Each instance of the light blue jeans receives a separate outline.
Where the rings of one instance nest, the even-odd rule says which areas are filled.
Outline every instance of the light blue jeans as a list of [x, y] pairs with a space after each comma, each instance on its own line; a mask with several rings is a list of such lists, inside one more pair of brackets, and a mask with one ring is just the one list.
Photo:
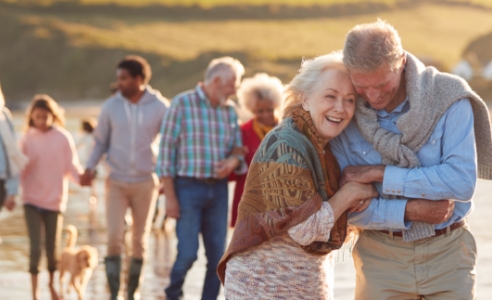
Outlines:
[[199, 235], [201, 231], [206, 253], [207, 261], [207, 268], [202, 295], [202, 300], [213, 300], [217, 298], [220, 288], [220, 281], [216, 273], [217, 266], [225, 250], [227, 228], [228, 200], [228, 184], [227, 179], [221, 180], [213, 184], [208, 184], [193, 178], [178, 177], [173, 181], [180, 208], [180, 216], [176, 224], [176, 233], [178, 240], [178, 254], [171, 273], [171, 283], [165, 290], [168, 300], [182, 299], [183, 295], [182, 287], [187, 273], [197, 258], [197, 253], [199, 246]]

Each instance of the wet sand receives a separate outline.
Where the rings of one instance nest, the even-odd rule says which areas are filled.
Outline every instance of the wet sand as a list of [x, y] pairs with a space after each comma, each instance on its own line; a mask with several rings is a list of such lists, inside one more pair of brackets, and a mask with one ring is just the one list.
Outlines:
[[[0, 299], [7, 300], [30, 299], [30, 287], [29, 276], [27, 272], [28, 260], [28, 242], [22, 208], [18, 206], [12, 214], [3, 210], [0, 214], [0, 235], [4, 241], [0, 245]], [[85, 193], [72, 190], [67, 211], [65, 215], [65, 224], [74, 224], [79, 230], [78, 245], [89, 244], [98, 248], [100, 256], [100, 262], [89, 283], [85, 299], [92, 300], [108, 299], [109, 295], [106, 286], [106, 282], [102, 260], [105, 253], [105, 236], [104, 203], [100, 199], [96, 209], [91, 212]], [[477, 241], [479, 254], [477, 270], [478, 276], [478, 299], [489, 299], [492, 292], [492, 233], [489, 229], [492, 207], [492, 202], [488, 200], [492, 189], [492, 183], [485, 181], [479, 181], [475, 199], [475, 209], [469, 218], [469, 222]], [[149, 259], [144, 270], [144, 281], [141, 292], [141, 299], [165, 299], [163, 289], [169, 282], [169, 275], [176, 252], [176, 240], [171, 227], [166, 230], [154, 230], [150, 236]], [[353, 292], [355, 276], [351, 257], [345, 257], [345, 262], [340, 262], [336, 265], [335, 288], [335, 299], [340, 300], [346, 300], [353, 299]], [[198, 260], [193, 266], [185, 283], [185, 299], [200, 299], [206, 263], [204, 256], [203, 247], [200, 248]], [[41, 299], [50, 299], [47, 287], [47, 273], [44, 268], [46, 263], [43, 258], [40, 277]], [[102, 182], [98, 182], [98, 191], [101, 199], [103, 189]], [[76, 299], [76, 295], [73, 293], [64, 299]], [[220, 299], [224, 299], [221, 293]]]

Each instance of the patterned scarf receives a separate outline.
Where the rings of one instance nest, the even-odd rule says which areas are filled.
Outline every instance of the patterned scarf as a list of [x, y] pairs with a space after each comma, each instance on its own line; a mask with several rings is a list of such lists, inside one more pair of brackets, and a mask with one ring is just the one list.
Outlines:
[[[338, 191], [338, 183], [341, 172], [336, 159], [315, 128], [308, 112], [298, 109], [268, 134], [262, 142], [254, 157], [246, 179], [245, 191], [239, 205], [238, 218], [231, 242], [218, 267], [219, 278], [224, 282], [227, 261], [235, 254], [263, 243], [274, 237], [286, 234], [290, 228], [303, 222], [320, 209], [322, 201], [326, 201]], [[315, 242], [302, 248], [309, 253], [324, 255], [341, 247], [345, 240], [347, 233], [347, 213], [345, 212], [336, 222], [331, 231], [330, 239], [325, 242]]]
[[260, 140], [260, 141], [263, 140], [267, 133], [271, 131], [274, 127], [275, 126], [267, 126], [262, 124], [258, 121], [255, 119], [254, 118], [252, 126], [254, 131]]

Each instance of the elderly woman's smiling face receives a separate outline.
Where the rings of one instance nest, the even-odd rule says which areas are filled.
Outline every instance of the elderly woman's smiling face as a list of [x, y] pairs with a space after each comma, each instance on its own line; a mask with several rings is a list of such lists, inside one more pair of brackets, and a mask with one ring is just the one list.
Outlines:
[[263, 125], [272, 127], [276, 125], [275, 112], [275, 107], [273, 101], [269, 100], [270, 99], [266, 99], [264, 100], [257, 100], [256, 99], [254, 108], [252, 110], [255, 119]]
[[347, 126], [354, 115], [355, 109], [356, 93], [347, 71], [334, 69], [330, 69], [323, 73], [318, 82], [313, 93], [303, 100], [303, 108], [309, 112], [316, 128], [319, 133], [327, 142], [331, 139], [339, 135]]

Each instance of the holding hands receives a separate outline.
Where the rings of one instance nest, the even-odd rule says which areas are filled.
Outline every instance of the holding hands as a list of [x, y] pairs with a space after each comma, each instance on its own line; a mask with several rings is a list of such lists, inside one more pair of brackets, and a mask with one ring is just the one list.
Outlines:
[[[439, 224], [448, 220], [453, 214], [455, 204], [453, 200], [446, 199], [440, 200], [416, 199], [410, 199], [407, 203], [405, 211], [405, 221], [419, 221], [434, 224]], [[343, 171], [340, 182], [340, 186], [343, 187], [352, 183], [367, 184], [374, 182], [382, 182], [384, 178], [385, 165], [368, 165], [366, 166], [347, 166]], [[354, 202], [352, 207], [350, 208], [350, 212], [359, 212], [365, 210], [369, 205], [371, 201], [370, 199], [363, 199], [358, 202]]]
[[83, 186], [91, 186], [92, 184], [92, 180], [93, 180], [95, 176], [95, 172], [94, 170], [86, 169], [84, 173], [80, 175], [80, 185]]
[[7, 210], [11, 211], [15, 208], [16, 204], [15, 199], [15, 195], [8, 195], [5, 200], [4, 205], [7, 209]]

